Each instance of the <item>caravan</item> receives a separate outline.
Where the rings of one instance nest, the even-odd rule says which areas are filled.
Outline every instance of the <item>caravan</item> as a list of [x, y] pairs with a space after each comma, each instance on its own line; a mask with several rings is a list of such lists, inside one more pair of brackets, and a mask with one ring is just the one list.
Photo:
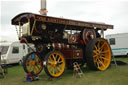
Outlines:
[[114, 56], [128, 56], [128, 33], [119, 33], [121, 34], [116, 34], [106, 35], [106, 39], [107, 39], [110, 45]]
[[2, 63], [6, 62], [6, 64], [20, 63], [21, 65], [22, 61], [23, 56], [24, 56], [32, 51], [29, 47], [28, 49], [28, 46], [26, 44], [22, 44], [19, 42], [15, 42], [11, 43], [0, 43], [0, 47], [1, 57]]

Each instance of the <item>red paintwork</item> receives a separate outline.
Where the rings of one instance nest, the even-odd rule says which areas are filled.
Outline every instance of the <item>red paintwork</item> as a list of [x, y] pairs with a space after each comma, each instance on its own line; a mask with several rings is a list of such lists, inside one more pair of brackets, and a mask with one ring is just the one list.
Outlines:
[[67, 49], [69, 50], [61, 50], [65, 57], [65, 59], [72, 59], [73, 56], [72, 49]]
[[75, 49], [77, 50], [73, 50], [73, 59], [78, 59], [83, 58], [83, 50], [81, 49]]
[[66, 50], [61, 50], [64, 55], [66, 59], [82, 59], [83, 57], [83, 53], [82, 49], [70, 49]]

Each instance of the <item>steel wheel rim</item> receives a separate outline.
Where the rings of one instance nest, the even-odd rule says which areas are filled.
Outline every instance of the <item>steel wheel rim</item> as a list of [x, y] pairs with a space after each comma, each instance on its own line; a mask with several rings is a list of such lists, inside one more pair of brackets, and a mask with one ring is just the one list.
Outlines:
[[50, 54], [48, 58], [47, 64], [47, 68], [50, 75], [54, 77], [58, 77], [64, 72], [65, 68], [65, 60], [62, 54], [58, 52], [54, 52]]
[[93, 51], [93, 57], [94, 63], [97, 67], [99, 70], [105, 70], [109, 67], [111, 60], [111, 49], [109, 45], [106, 40], [102, 39], [101, 39], [97, 41], [94, 46]]
[[35, 53], [31, 54], [27, 57], [26, 63], [26, 67], [29, 73], [30, 72], [34, 72], [34, 74], [36, 74], [40, 73], [43, 68], [42, 66], [42, 62], [41, 59], [39, 59], [38, 55]]

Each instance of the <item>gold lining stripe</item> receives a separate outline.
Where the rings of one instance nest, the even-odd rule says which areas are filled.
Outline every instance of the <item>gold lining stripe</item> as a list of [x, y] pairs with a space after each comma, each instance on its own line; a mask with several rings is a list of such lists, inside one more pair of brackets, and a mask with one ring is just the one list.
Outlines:
[[32, 28], [31, 35], [32, 37], [32, 33], [33, 33], [36, 22], [36, 20], [34, 20], [34, 23]]

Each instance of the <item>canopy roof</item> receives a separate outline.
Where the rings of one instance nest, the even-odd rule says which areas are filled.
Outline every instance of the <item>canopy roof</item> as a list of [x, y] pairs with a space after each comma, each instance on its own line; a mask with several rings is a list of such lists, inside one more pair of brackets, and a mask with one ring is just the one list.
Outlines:
[[22, 25], [27, 22], [28, 22], [28, 19], [33, 20], [44, 22], [49, 23], [62, 24], [67, 25], [71, 25], [75, 26], [84, 27], [94, 28], [95, 26], [95, 28], [106, 29], [113, 29], [113, 25], [106, 24], [102, 23], [92, 22], [81, 21], [69, 19], [60, 18], [48, 16], [38, 15], [40, 14], [28, 13], [22, 13], [16, 16], [12, 19], [12, 25], [19, 25], [19, 21], [21, 24]]

